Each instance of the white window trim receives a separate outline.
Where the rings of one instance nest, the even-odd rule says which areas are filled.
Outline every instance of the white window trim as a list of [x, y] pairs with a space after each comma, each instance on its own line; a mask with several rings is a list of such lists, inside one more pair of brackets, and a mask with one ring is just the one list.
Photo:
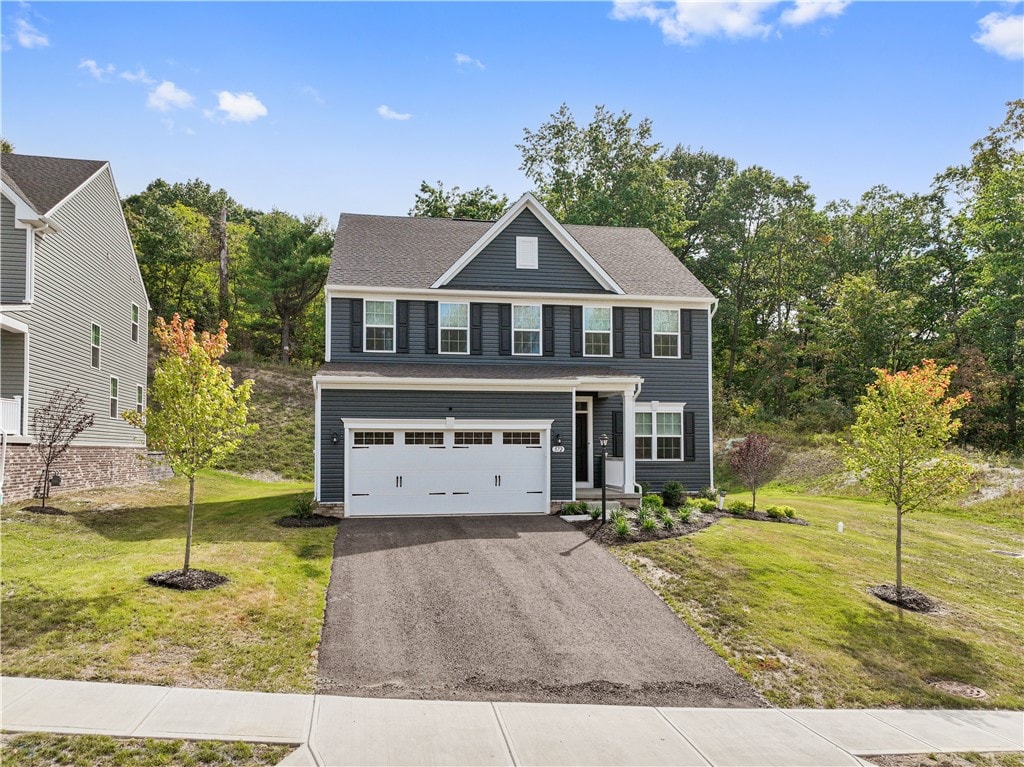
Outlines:
[[[613, 347], [614, 321], [614, 314], [613, 307], [609, 306], [588, 306], [584, 305], [582, 311], [582, 349], [584, 357], [607, 358], [612, 358], [614, 351]], [[586, 314], [588, 310], [606, 310], [609, 315], [609, 331], [587, 331]], [[586, 340], [588, 332], [593, 333], [607, 334], [608, 338], [608, 354], [597, 354], [587, 353], [586, 349], [587, 347]]]
[[[113, 420], [117, 420], [121, 417], [119, 416], [120, 392], [120, 386], [119, 379], [115, 376], [110, 376], [110, 384], [108, 388], [108, 416]], [[110, 416], [109, 407], [111, 403], [116, 403], [114, 406], [114, 415]], [[112, 394], [111, 390], [116, 389], [117, 393], [116, 395]]]
[[[397, 341], [397, 326], [396, 301], [393, 299], [369, 299], [363, 301], [363, 352], [368, 353], [392, 354], [396, 352]], [[381, 328], [386, 328], [390, 327], [392, 330], [392, 337], [391, 349], [374, 349], [372, 350], [367, 348], [367, 332], [370, 327]], [[379, 303], [390, 303], [391, 307], [392, 321], [390, 325], [383, 325], [375, 324], [371, 326], [367, 320], [368, 305], [370, 302]]]
[[[651, 440], [651, 458], [635, 458], [637, 462], [685, 463], [685, 419], [683, 415], [687, 403], [670, 403], [655, 401], [650, 402], [636, 402], [634, 412], [634, 446], [636, 439], [642, 438]], [[657, 458], [657, 438], [659, 437], [657, 425], [657, 417], [658, 413], [680, 413], [680, 458]], [[650, 413], [652, 424], [651, 428], [652, 434], [648, 436], [636, 434], [635, 419], [638, 413]], [[677, 435], [663, 435], [675, 437]]]
[[141, 413], [145, 408], [145, 385], [136, 385], [136, 412]]
[[539, 267], [539, 238], [527, 236], [516, 236], [516, 268], [522, 270], [537, 270]]
[[[652, 307], [651, 312], [651, 347], [652, 357], [662, 359], [681, 359], [681, 311], [678, 309], [668, 309]], [[662, 332], [660, 333], [655, 330], [656, 326], [654, 315], [658, 311], [672, 311], [676, 313], [676, 321], [677, 327], [676, 334], [676, 355], [663, 355], [657, 353], [656, 336], [660, 335], [667, 336], [672, 334]]]
[[[517, 304], [513, 303], [511, 312], [512, 316], [511, 343], [513, 356], [543, 356], [544, 351], [543, 344], [543, 304]], [[539, 309], [539, 323], [537, 329], [529, 328], [517, 328], [515, 319], [516, 315], [515, 311], [517, 307], [534, 307]], [[536, 332], [538, 336], [538, 351], [534, 353], [516, 352], [515, 336], [517, 330], [524, 332]]]
[[135, 336], [134, 342], [137, 343], [141, 340], [142, 336], [141, 332], [141, 312], [140, 307], [136, 304], [132, 302], [130, 318], [132, 318], [130, 323], [131, 327], [131, 331]]
[[[99, 370], [102, 369], [102, 359], [103, 355], [102, 350], [102, 343], [104, 334], [102, 326], [99, 322], [92, 321], [90, 324], [90, 368]], [[93, 341], [93, 326], [99, 330], [99, 343], [94, 345]], [[94, 367], [92, 364], [92, 350], [93, 348], [97, 349], [97, 363]]]
[[[438, 304], [438, 333], [437, 344], [438, 354], [451, 355], [470, 355], [470, 330], [471, 322], [469, 302], [453, 301], [440, 301]], [[450, 305], [460, 305], [465, 307], [466, 327], [444, 326], [441, 319], [441, 307], [443, 304]], [[444, 351], [442, 348], [442, 332], [445, 330], [464, 330], [466, 335], [465, 351]]]

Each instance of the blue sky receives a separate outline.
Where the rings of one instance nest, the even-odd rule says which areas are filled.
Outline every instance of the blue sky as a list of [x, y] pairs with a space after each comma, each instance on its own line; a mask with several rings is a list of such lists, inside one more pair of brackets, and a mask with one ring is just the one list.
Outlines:
[[111, 160], [122, 196], [138, 191], [157, 176], [173, 182], [199, 176], [250, 207], [337, 216], [340, 211], [405, 214], [422, 179], [468, 188], [488, 184], [514, 198], [531, 187], [520, 171], [517, 143], [566, 101], [580, 122], [588, 121], [596, 104], [652, 118], [656, 138], [669, 148], [681, 142], [809, 181], [817, 199], [854, 198], [876, 183], [907, 192], [924, 191], [935, 173], [967, 159], [970, 144], [1003, 119], [1006, 101], [1024, 96], [1024, 6], [1020, 3], [886, 2], [660, 3], [504, 3], [34, 3], [2, 2], [2, 133], [22, 153]]

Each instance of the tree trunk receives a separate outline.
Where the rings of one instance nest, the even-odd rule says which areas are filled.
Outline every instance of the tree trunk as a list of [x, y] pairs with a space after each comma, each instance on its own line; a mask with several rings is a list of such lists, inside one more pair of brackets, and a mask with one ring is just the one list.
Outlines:
[[752, 495], [751, 514], [756, 510], [756, 488], [752, 488]]
[[50, 486], [50, 466], [46, 465], [43, 469], [41, 487], [41, 508], [46, 509], [47, 505]]
[[192, 537], [194, 514], [194, 498], [195, 476], [190, 476], [189, 495], [189, 504], [187, 530], [184, 564], [182, 572], [184, 576], [189, 572], [190, 562], [190, 552]]
[[289, 364], [291, 355], [290, 346], [290, 316], [285, 314], [282, 318], [282, 331], [281, 354], [281, 362], [284, 364]]
[[896, 587], [897, 603], [902, 606], [902, 516], [901, 507], [897, 506], [896, 554]]
[[220, 280], [219, 289], [219, 299], [220, 319], [226, 321], [229, 309], [228, 264], [226, 206], [222, 206], [220, 216], [220, 242], [219, 275]]

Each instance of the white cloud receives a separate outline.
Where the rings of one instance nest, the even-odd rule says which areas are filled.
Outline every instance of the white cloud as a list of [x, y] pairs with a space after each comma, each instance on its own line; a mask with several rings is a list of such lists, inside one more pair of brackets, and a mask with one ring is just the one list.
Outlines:
[[640, 18], [658, 25], [667, 41], [685, 45], [695, 44], [703, 37], [725, 36], [730, 38], [765, 37], [771, 30], [771, 25], [763, 22], [762, 15], [776, 3], [764, 2], [689, 2], [681, 0], [669, 5], [658, 4], [649, 0], [616, 0], [611, 17], [620, 20]]
[[159, 111], [166, 112], [174, 108], [183, 109], [192, 106], [194, 99], [192, 95], [176, 86], [173, 82], [165, 80], [148, 94], [147, 106]]
[[91, 76], [97, 80], [103, 80], [108, 75], [113, 73], [115, 69], [113, 64], [109, 64], [104, 67], [100, 67], [95, 60], [89, 59], [83, 59], [80, 63], [78, 68], [86, 70]]
[[455, 53], [455, 63], [461, 67], [466, 65], [475, 67], [481, 70], [485, 68], [484, 64], [481, 61], [463, 53]]
[[385, 119], [403, 121], [408, 120], [413, 116], [409, 113], [400, 113], [383, 104], [376, 109], [378, 115]]
[[793, 7], [785, 9], [780, 16], [782, 23], [793, 26], [798, 26], [813, 22], [827, 16], [836, 17], [840, 15], [849, 4], [850, 0], [795, 0]]
[[980, 19], [978, 23], [981, 31], [971, 38], [984, 48], [1010, 60], [1024, 59], [1024, 15], [1014, 15], [992, 12]]
[[218, 94], [218, 110], [223, 112], [226, 120], [240, 122], [250, 122], [267, 115], [268, 111], [265, 105], [251, 92], [233, 93], [221, 90]]
[[315, 87], [307, 85], [301, 88], [300, 91], [314, 101], [317, 105], [322, 106], [326, 104], [326, 100]]
[[145, 69], [140, 67], [136, 72], [122, 71], [119, 75], [119, 77], [131, 83], [153, 84], [155, 81], [147, 73]]
[[49, 46], [49, 40], [47, 36], [35, 28], [30, 22], [23, 18], [16, 19], [17, 41], [23, 47], [28, 48], [45, 47]]

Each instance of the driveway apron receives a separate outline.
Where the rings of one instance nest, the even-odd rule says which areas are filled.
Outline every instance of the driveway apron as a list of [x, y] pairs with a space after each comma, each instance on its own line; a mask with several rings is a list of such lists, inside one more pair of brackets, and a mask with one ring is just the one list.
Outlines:
[[730, 707], [757, 707], [765, 702], [692, 632], [662, 601], [604, 549], [555, 516], [504, 516], [370, 519], [345, 519], [339, 526], [318, 663], [318, 692], [364, 697]]

